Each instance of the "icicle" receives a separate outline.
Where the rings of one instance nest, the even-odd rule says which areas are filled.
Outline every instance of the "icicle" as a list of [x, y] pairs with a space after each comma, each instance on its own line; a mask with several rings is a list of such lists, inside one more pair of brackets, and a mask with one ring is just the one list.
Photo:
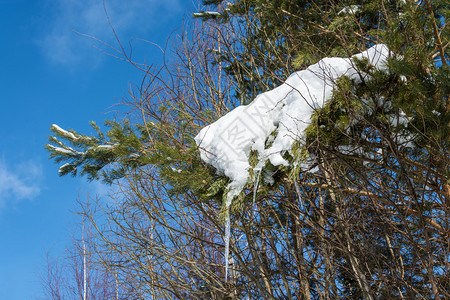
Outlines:
[[[229, 209], [233, 198], [239, 194], [243, 187], [241, 186], [228, 191], [226, 205], [226, 209], [225, 232], [224, 238], [225, 248], [225, 281], [229, 280], [228, 279], [229, 267], [230, 262], [229, 249], [231, 234], [230, 214]], [[255, 206], [257, 192], [260, 179], [261, 169], [257, 169], [257, 173], [256, 178], [254, 183], [253, 206]]]
[[256, 196], [258, 188], [260, 178], [261, 170], [258, 170], [257, 176], [255, 180], [254, 186], [253, 199], [253, 206], [255, 206], [256, 198]]
[[226, 212], [225, 229], [224, 241], [225, 245], [225, 280], [226, 282], [228, 278], [229, 258], [229, 249], [231, 233], [230, 214], [230, 207], [233, 199], [235, 195], [238, 195], [241, 189], [237, 189], [236, 187], [232, 188], [230, 187], [227, 194], [225, 205]]
[[230, 207], [233, 199], [240, 194], [244, 187], [245, 183], [245, 181], [242, 185], [242, 183], [238, 185], [229, 185], [228, 191], [226, 196], [225, 209], [226, 216], [225, 225], [225, 233], [224, 237], [225, 249], [225, 280], [226, 282], [228, 278], [229, 260], [229, 253], [231, 233]]
[[228, 278], [229, 258], [229, 253], [230, 235], [231, 229], [230, 220], [229, 209], [227, 206], [227, 211], [226, 213], [227, 215], [225, 223], [225, 234], [224, 238], [225, 246], [225, 280], [226, 282]]
[[[225, 247], [225, 280], [227, 283], [229, 270], [230, 260], [229, 252], [231, 233], [231, 226], [230, 213], [229, 208], [232, 202], [232, 199], [239, 194], [243, 190], [243, 186], [236, 186], [229, 189], [225, 205], [226, 210], [225, 231], [224, 239]], [[260, 179], [261, 169], [257, 169], [257, 175], [254, 184], [253, 207], [255, 204], [257, 191]]]
[[303, 201], [301, 197], [299, 186], [297, 182], [297, 181], [294, 180], [294, 183], [296, 190], [299, 200], [301, 208], [302, 209], [304, 209], [304, 206]]

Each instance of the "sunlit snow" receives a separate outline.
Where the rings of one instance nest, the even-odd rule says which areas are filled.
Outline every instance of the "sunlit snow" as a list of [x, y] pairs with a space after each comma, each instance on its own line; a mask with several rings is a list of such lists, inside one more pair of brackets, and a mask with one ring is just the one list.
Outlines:
[[[386, 69], [386, 60], [389, 54], [387, 46], [379, 44], [350, 58], [325, 58], [304, 70], [293, 73], [281, 86], [259, 95], [248, 105], [239, 106], [212, 124], [203, 128], [194, 139], [199, 147], [202, 160], [216, 168], [219, 173], [227, 176], [230, 180], [228, 201], [227, 205], [231, 204], [231, 200], [240, 193], [249, 179], [249, 158], [251, 151], [258, 151], [257, 165], [253, 169], [259, 170], [264, 166], [267, 160], [274, 166], [286, 165], [290, 164], [283, 158], [283, 153], [291, 151], [294, 142], [303, 140], [304, 131], [309, 124], [314, 110], [323, 107], [326, 100], [330, 99], [337, 79], [345, 76], [359, 83], [367, 76], [356, 69], [352, 58], [362, 59], [366, 57], [374, 67], [380, 69]], [[267, 142], [270, 138], [274, 141], [268, 146]]]
[[350, 5], [352, 6], [345, 7], [337, 13], [339, 14], [337, 15], [344, 15], [355, 14], [361, 10], [361, 6], [359, 5]]
[[76, 140], [77, 138], [74, 134], [70, 132], [63, 129], [57, 125], [56, 124], [52, 124], [51, 127], [53, 128], [61, 134], [68, 137], [74, 139], [72, 140]]

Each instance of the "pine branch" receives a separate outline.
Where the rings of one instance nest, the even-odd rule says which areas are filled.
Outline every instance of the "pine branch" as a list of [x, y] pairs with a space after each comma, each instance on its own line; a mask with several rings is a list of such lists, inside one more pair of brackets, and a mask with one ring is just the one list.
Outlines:
[[132, 128], [126, 123], [123, 125], [109, 121], [106, 125], [110, 128], [107, 132], [105, 136], [94, 122], [91, 122], [91, 126], [97, 133], [97, 137], [77, 134], [74, 130], [67, 131], [54, 124], [50, 128], [54, 135], [49, 137], [50, 143], [44, 147], [50, 152], [50, 158], [54, 159], [56, 163], [65, 162], [58, 170], [59, 175], [62, 176], [69, 174], [73, 176], [82, 175], [87, 175], [88, 180], [102, 180], [107, 183], [112, 183], [113, 180], [122, 178], [125, 175], [128, 168], [133, 168], [146, 164], [145, 158], [140, 151], [142, 143], [141, 139], [134, 133]]
[[436, 18], [435, 18], [432, 6], [430, 0], [425, 0], [428, 12], [431, 18], [433, 27], [433, 31], [436, 39], [443, 66], [447, 66], [447, 62], [444, 49], [443, 43], [441, 39], [437, 25]]

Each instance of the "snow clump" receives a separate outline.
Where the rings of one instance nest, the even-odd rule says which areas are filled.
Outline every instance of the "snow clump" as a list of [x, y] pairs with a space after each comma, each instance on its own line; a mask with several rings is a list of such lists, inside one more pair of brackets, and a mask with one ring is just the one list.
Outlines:
[[330, 99], [337, 80], [341, 77], [345, 76], [358, 83], [371, 78], [357, 69], [353, 59], [367, 59], [377, 70], [387, 70], [386, 63], [389, 56], [389, 50], [386, 45], [380, 44], [349, 58], [325, 58], [304, 70], [293, 73], [283, 84], [274, 89], [258, 95], [250, 104], [239, 106], [213, 123], [203, 128], [194, 139], [200, 150], [201, 159], [216, 168], [219, 174], [227, 176], [231, 181], [228, 187], [227, 201], [226, 206], [228, 208], [233, 198], [239, 194], [249, 180], [249, 172], [250, 168], [249, 159], [251, 151], [257, 151], [258, 155], [257, 164], [253, 169], [259, 172], [268, 160], [274, 166], [286, 166], [290, 164], [282, 157], [286, 152], [290, 153], [294, 142], [304, 139], [304, 131], [311, 122], [311, 116], [315, 110], [323, 107], [326, 101]]

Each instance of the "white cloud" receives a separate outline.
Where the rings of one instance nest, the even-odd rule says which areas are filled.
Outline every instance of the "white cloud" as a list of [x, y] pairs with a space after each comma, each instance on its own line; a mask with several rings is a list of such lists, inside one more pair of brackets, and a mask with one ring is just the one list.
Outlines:
[[[54, 5], [47, 8], [50, 19], [49, 23], [45, 25], [45, 31], [38, 40], [38, 44], [49, 59], [54, 63], [71, 66], [75, 65], [81, 62], [89, 64], [97, 64], [106, 56], [96, 49], [91, 44], [106, 49], [102, 44], [77, 33], [88, 35], [117, 47], [113, 33], [108, 23], [102, 0], [52, 0]], [[157, 28], [165, 21], [172, 17], [182, 9], [181, 0], [105, 0], [105, 6], [109, 17], [120, 39], [126, 44], [132, 36], [142, 36], [152, 28]]]
[[109, 185], [99, 181], [86, 182], [85, 178], [81, 178], [82, 182], [81, 187], [83, 191], [85, 194], [90, 196], [91, 197], [107, 198], [119, 192], [119, 189], [117, 185]]
[[16, 203], [22, 200], [35, 198], [41, 192], [40, 183], [42, 175], [42, 170], [41, 166], [31, 161], [27, 162], [23, 162], [10, 167], [4, 160], [0, 160], [0, 208], [10, 202]]

